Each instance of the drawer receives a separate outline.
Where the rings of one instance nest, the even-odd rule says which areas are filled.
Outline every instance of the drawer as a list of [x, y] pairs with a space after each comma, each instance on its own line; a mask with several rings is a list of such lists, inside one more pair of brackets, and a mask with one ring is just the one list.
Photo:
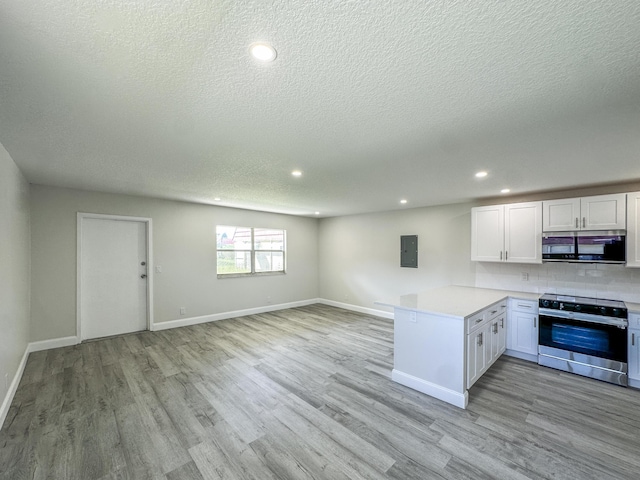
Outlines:
[[629, 328], [640, 328], [640, 313], [634, 313], [629, 313], [628, 320], [629, 324]]
[[467, 318], [467, 333], [471, 333], [481, 327], [486, 323], [498, 317], [505, 312], [507, 305], [505, 300], [494, 304], [477, 313], [472, 316]]
[[488, 319], [492, 320], [497, 317], [504, 313], [506, 310], [506, 301], [502, 301], [495, 304], [490, 307], [485, 311]]
[[488, 321], [489, 317], [487, 317], [488, 310], [484, 310], [472, 316], [467, 318], [467, 333], [471, 333], [484, 325], [485, 321]]
[[538, 303], [537, 301], [517, 299], [511, 298], [509, 306], [510, 310], [514, 311], [534, 313], [537, 313], [538, 309]]

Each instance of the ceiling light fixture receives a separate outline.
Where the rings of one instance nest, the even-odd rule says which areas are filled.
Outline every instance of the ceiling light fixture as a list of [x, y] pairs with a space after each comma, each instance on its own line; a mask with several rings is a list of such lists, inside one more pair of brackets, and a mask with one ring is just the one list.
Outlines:
[[509, 188], [505, 188], [501, 190], [500, 193], [501, 193], [505, 194], [510, 192], [510, 189]]
[[406, 204], [409, 202], [405, 199], [401, 199], [400, 202], [402, 204]]
[[317, 211], [316, 210], [315, 215], [319, 215], [320, 213], [321, 212]]
[[480, 171], [475, 174], [475, 177], [479, 178], [483, 178], [487, 176], [489, 174], [485, 171]]
[[277, 53], [275, 49], [271, 45], [264, 43], [253, 43], [249, 48], [250, 54], [257, 60], [263, 62], [270, 62], [276, 59]]
[[302, 176], [302, 172], [299, 170], [295, 170], [291, 172], [291, 175], [295, 177], [299, 177]]
[[216, 197], [215, 196], [214, 201], [219, 201], [222, 199], [218, 197]]

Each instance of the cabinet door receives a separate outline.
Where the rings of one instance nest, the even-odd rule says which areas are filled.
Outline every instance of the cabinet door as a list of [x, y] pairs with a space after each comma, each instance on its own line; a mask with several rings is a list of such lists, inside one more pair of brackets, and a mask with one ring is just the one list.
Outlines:
[[627, 244], [627, 267], [640, 267], [640, 192], [635, 192], [627, 194], [627, 236], [626, 240]]
[[507, 262], [518, 263], [542, 263], [542, 202], [529, 202], [527, 203], [508, 204], [504, 206], [505, 252], [504, 258]]
[[500, 317], [491, 321], [490, 330], [491, 339], [490, 354], [489, 366], [495, 362], [500, 356], [504, 350], [504, 348], [501, 352], [500, 327]]
[[501, 261], [503, 257], [504, 235], [504, 209], [502, 205], [497, 206], [477, 207], [471, 209], [472, 220], [471, 261]]
[[467, 350], [467, 388], [470, 388], [484, 372], [487, 359], [487, 349], [490, 348], [491, 342], [489, 331], [490, 324], [488, 324], [467, 336], [468, 341]]
[[636, 380], [640, 380], [640, 330], [628, 329], [628, 375], [630, 379]]
[[533, 355], [538, 355], [538, 326], [537, 315], [516, 311], [510, 312], [510, 321], [509, 325], [510, 331], [510, 344], [509, 348], [516, 351]]
[[498, 338], [497, 359], [503, 354], [506, 349], [506, 340], [507, 336], [506, 321], [506, 313], [497, 318], [498, 328]]
[[614, 194], [610, 195], [603, 195], [581, 198], [581, 218], [580, 222], [582, 230], [613, 230], [626, 228], [626, 194]]
[[554, 231], [560, 231], [575, 230], [580, 228], [580, 198], [571, 198], [567, 199], [544, 201], [542, 202], [543, 208], [543, 231], [547, 232]]

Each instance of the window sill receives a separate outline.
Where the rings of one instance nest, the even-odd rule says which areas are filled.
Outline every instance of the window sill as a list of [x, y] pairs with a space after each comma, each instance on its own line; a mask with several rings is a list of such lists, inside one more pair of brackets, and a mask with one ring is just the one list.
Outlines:
[[287, 271], [277, 271], [275, 272], [266, 272], [246, 273], [224, 274], [217, 274], [217, 278], [220, 279], [232, 278], [251, 277], [269, 276], [278, 275], [285, 275]]

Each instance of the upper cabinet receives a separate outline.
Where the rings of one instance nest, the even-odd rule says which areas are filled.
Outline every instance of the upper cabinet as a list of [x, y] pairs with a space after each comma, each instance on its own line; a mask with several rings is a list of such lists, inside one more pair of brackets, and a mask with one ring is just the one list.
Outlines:
[[640, 267], [640, 192], [627, 193], [627, 263], [627, 267]]
[[542, 202], [520, 203], [472, 208], [472, 246], [471, 261], [480, 261], [520, 263], [542, 263], [541, 235], [542, 231]]
[[543, 231], [547, 232], [558, 231], [585, 230], [618, 230], [626, 228], [626, 194], [612, 194], [577, 198], [543, 201]]

